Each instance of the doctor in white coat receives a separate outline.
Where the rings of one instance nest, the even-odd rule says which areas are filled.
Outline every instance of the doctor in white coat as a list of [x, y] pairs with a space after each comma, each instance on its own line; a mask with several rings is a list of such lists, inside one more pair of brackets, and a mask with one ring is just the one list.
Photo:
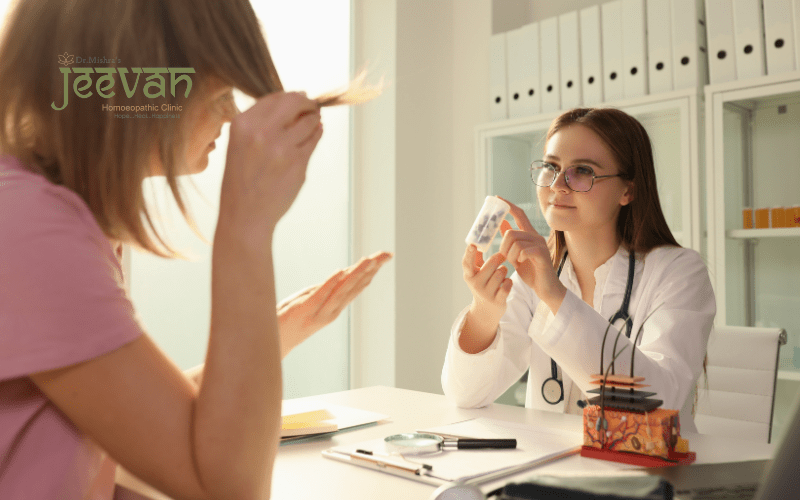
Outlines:
[[[618, 330], [622, 329], [615, 352], [628, 347], [615, 361], [615, 373], [630, 375], [632, 344], [642, 328], [633, 359], [636, 376], [643, 376], [666, 408], [679, 410], [682, 430], [697, 432], [692, 415], [694, 387], [703, 370], [707, 342], [716, 311], [715, 300], [706, 265], [696, 251], [680, 247], [672, 235], [660, 208], [651, 146], [646, 131], [636, 119], [617, 109], [573, 109], [556, 118], [548, 131], [543, 160], [532, 162], [531, 171], [542, 212], [552, 231], [547, 241], [535, 231], [521, 208], [512, 205], [511, 214], [519, 230], [515, 230], [504, 220], [500, 251], [485, 261], [474, 245], [469, 245], [463, 257], [464, 280], [474, 296], [471, 304], [460, 313], [453, 325], [442, 375], [443, 392], [460, 407], [481, 407], [491, 403], [529, 370], [525, 407], [579, 414], [591, 388], [590, 376], [608, 367]], [[616, 320], [609, 331], [601, 367], [601, 345], [609, 322], [614, 315], [633, 318], [629, 327]], [[507, 279], [505, 260], [513, 266], [516, 272]]]

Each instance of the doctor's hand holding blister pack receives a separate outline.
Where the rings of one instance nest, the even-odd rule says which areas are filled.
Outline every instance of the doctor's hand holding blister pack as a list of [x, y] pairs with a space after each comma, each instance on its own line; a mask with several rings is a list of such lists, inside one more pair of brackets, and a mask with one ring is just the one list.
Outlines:
[[[466, 239], [467, 247], [462, 262], [464, 280], [474, 297], [462, 331], [469, 333], [460, 337], [460, 347], [467, 353], [481, 352], [492, 343], [499, 322], [506, 310], [506, 301], [512, 287], [512, 280], [507, 277], [508, 267], [501, 265], [506, 261], [515, 269], [519, 276], [555, 313], [564, 297], [566, 290], [553, 268], [549, 250], [546, 241], [534, 228], [521, 208], [500, 197], [488, 196]], [[484, 261], [482, 253], [489, 249], [499, 230], [503, 234], [499, 251]], [[505, 217], [510, 214], [519, 229], [515, 231]]]

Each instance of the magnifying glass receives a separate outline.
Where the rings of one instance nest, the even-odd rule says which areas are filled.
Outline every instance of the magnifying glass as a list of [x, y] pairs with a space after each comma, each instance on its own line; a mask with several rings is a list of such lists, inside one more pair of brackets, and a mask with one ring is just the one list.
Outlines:
[[475, 449], [515, 449], [517, 444], [516, 439], [487, 439], [445, 438], [436, 434], [424, 433], [404, 433], [386, 437], [384, 441], [387, 449], [405, 455], [415, 455], [432, 454], [452, 450]]

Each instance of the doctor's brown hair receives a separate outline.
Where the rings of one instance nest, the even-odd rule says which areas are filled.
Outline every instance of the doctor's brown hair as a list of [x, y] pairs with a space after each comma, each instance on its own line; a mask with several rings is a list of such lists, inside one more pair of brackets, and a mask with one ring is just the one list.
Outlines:
[[[0, 50], [0, 113], [4, 126], [0, 128], [0, 152], [17, 157], [28, 169], [45, 175], [49, 181], [69, 188], [83, 198], [106, 236], [139, 246], [159, 255], [176, 255], [158, 233], [145, 205], [142, 183], [152, 170], [153, 154], [160, 156], [165, 178], [185, 218], [192, 223], [184, 204], [176, 176], [185, 170], [184, 149], [188, 140], [185, 119], [123, 119], [101, 106], [182, 106], [181, 115], [188, 114], [199, 104], [212, 78], [256, 98], [283, 89], [254, 11], [248, 0], [20, 0], [7, 15]], [[64, 103], [63, 75], [59, 70], [59, 54], [103, 60], [90, 67], [129, 68], [195, 68], [188, 97], [182, 81], [173, 96], [168, 82], [164, 98], [152, 99], [144, 96], [144, 78], [129, 99], [117, 79], [111, 98], [101, 98], [96, 91], [84, 100], [71, 95], [67, 106], [57, 111], [51, 105]], [[72, 78], [67, 92], [72, 94]], [[94, 75], [92, 88], [100, 75]]]
[[[563, 113], [553, 121], [547, 133], [545, 143], [556, 133], [563, 128], [575, 124], [580, 124], [590, 129], [599, 136], [611, 151], [620, 167], [620, 177], [633, 183], [633, 199], [629, 204], [621, 207], [617, 223], [617, 233], [628, 250], [632, 250], [642, 256], [654, 248], [665, 245], [680, 246], [672, 235], [662, 211], [657, 190], [655, 169], [650, 139], [646, 131], [639, 121], [621, 110], [610, 108], [576, 108]], [[558, 264], [566, 247], [566, 242], [562, 231], [552, 230], [547, 241], [555, 268]]]

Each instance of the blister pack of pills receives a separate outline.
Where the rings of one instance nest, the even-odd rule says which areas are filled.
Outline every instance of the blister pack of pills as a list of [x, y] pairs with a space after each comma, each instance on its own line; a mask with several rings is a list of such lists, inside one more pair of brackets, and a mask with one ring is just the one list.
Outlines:
[[477, 247], [479, 251], [484, 252], [489, 248], [499, 229], [502, 221], [510, 210], [510, 206], [506, 202], [495, 196], [487, 196], [483, 205], [465, 240], [468, 245], [473, 244]]

